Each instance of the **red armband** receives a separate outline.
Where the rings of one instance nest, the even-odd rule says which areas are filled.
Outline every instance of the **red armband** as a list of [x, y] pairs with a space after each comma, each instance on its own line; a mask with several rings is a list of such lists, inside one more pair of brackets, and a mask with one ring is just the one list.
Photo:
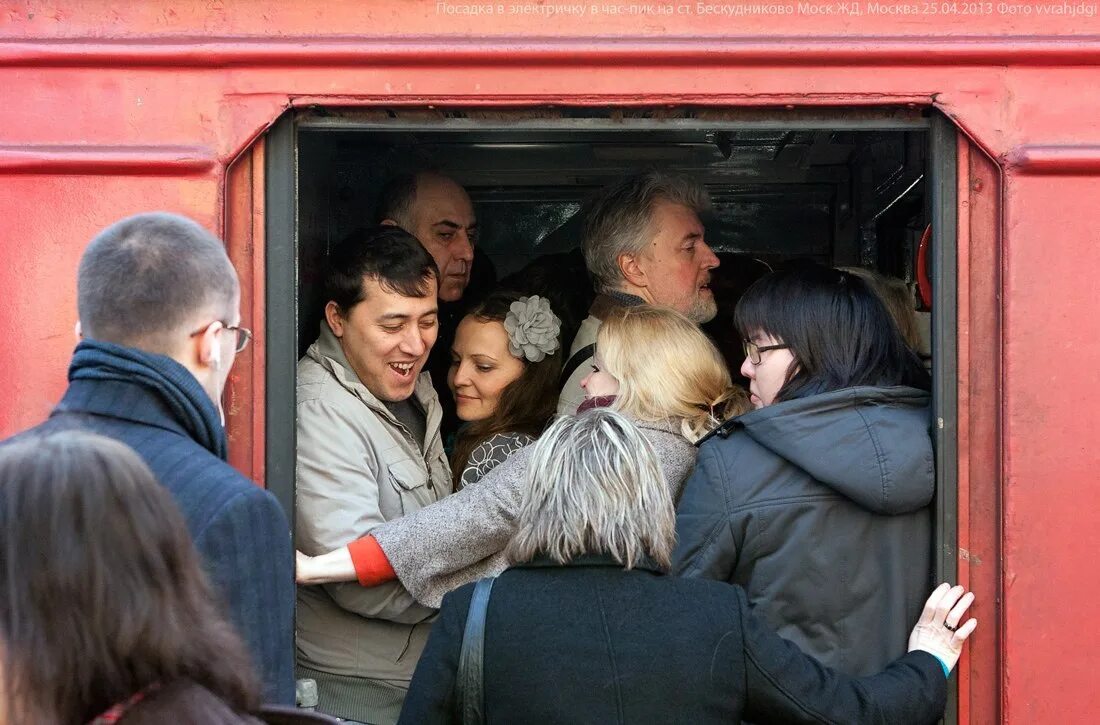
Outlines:
[[350, 543], [347, 547], [351, 557], [358, 581], [363, 586], [368, 587], [380, 584], [396, 579], [396, 574], [384, 552], [377, 542], [374, 537], [368, 535]]

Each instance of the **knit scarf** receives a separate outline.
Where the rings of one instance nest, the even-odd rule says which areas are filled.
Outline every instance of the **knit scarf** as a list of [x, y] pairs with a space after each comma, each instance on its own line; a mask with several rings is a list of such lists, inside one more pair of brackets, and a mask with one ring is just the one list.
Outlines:
[[97, 340], [83, 340], [76, 346], [67, 377], [71, 382], [81, 380], [116, 381], [142, 387], [163, 401], [177, 422], [182, 425], [192, 439], [223, 460], [228, 456], [226, 435], [216, 406], [191, 372], [174, 360], [166, 356]]

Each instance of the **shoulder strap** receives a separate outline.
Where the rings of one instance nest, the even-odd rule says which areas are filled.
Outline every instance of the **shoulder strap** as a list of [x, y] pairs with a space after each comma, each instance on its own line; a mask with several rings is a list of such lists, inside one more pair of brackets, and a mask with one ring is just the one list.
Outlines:
[[458, 665], [457, 684], [458, 707], [463, 725], [481, 725], [486, 722], [484, 704], [484, 637], [487, 608], [495, 578], [487, 578], [477, 581], [472, 594], [463, 636]]
[[586, 360], [591, 359], [594, 355], [596, 347], [595, 342], [581, 348], [569, 358], [562, 371], [559, 381], [559, 388], [563, 388], [573, 374]]

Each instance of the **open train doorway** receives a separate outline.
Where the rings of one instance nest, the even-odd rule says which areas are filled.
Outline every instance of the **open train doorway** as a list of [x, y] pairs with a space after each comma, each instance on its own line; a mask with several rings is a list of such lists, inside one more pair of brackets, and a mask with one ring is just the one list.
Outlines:
[[[389, 177], [430, 167], [464, 185], [474, 204], [480, 229], [475, 270], [499, 281], [544, 255], [575, 255], [579, 244], [577, 211], [593, 192], [627, 174], [648, 168], [689, 175], [708, 188], [713, 209], [704, 219], [706, 240], [723, 262], [713, 276], [719, 316], [705, 327], [736, 372], [742, 351], [731, 321], [735, 298], [757, 272], [797, 258], [875, 271], [902, 287], [913, 301], [920, 349], [932, 370], [937, 474], [935, 575], [939, 581], [955, 579], [956, 441], [956, 130], [931, 108], [839, 109], [828, 111], [664, 108], [660, 109], [351, 109], [317, 108], [290, 112], [269, 132], [265, 149], [266, 305], [266, 484], [292, 511], [295, 440], [294, 370], [297, 359], [316, 336], [321, 306], [318, 271], [328, 248], [356, 228], [374, 223], [379, 193]], [[579, 288], [591, 284], [582, 271], [575, 280]]]

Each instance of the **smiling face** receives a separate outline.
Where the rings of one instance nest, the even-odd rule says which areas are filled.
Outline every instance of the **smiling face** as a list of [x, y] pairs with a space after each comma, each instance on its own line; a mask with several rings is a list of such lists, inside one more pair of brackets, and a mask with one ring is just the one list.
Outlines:
[[719, 266], [719, 260], [704, 240], [704, 228], [697, 214], [688, 207], [660, 200], [654, 204], [652, 219], [653, 240], [643, 249], [637, 260], [639, 268], [645, 274], [647, 294], [651, 302], [673, 308], [698, 323], [712, 320], [718, 310], [710, 286], [710, 270]]
[[407, 399], [414, 393], [416, 382], [438, 333], [436, 285], [433, 277], [425, 297], [409, 297], [383, 289], [375, 279], [363, 279], [364, 299], [346, 311], [340, 311], [331, 300], [326, 307], [326, 318], [352, 368], [360, 380], [377, 399], [387, 402], [395, 402]]
[[591, 371], [587, 376], [582, 379], [581, 384], [587, 399], [602, 397], [613, 396], [618, 393], [620, 385], [619, 380], [606, 370], [602, 359], [597, 351], [592, 360]]
[[466, 422], [487, 419], [495, 413], [502, 393], [507, 386], [519, 378], [526, 368], [522, 361], [510, 354], [508, 347], [508, 336], [503, 324], [497, 321], [483, 321], [469, 315], [459, 323], [452, 349], [452, 362], [448, 375], [448, 384], [455, 398], [457, 417]]
[[[750, 380], [750, 402], [757, 409], [770, 405], [775, 402], [776, 396], [786, 382], [795, 359], [790, 350], [786, 348], [760, 351], [761, 362], [754, 365], [747, 355], [740, 369], [741, 374]], [[760, 347], [782, 344], [782, 341], [763, 333], [757, 332], [748, 340]]]
[[438, 297], [441, 301], [452, 302], [461, 298], [469, 282], [477, 236], [477, 223], [470, 197], [462, 187], [449, 178], [425, 173], [418, 178], [415, 197], [409, 210], [408, 231], [416, 237], [435, 260], [441, 275]]

